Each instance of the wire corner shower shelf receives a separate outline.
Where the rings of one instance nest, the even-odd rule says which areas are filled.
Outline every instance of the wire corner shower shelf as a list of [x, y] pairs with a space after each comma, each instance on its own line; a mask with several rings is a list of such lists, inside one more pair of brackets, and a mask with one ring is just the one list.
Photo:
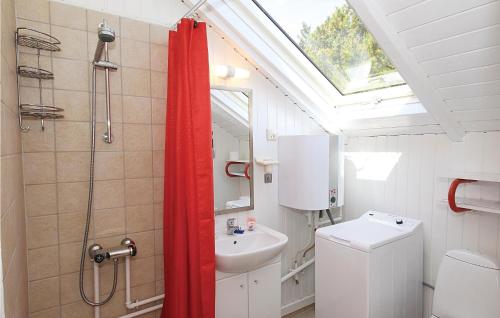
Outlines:
[[[19, 128], [26, 133], [31, 128], [23, 123], [24, 118], [41, 119], [41, 129], [45, 130], [45, 119], [58, 119], [64, 117], [63, 113], [64, 109], [59, 107], [48, 105], [43, 102], [42, 89], [42, 80], [54, 80], [54, 75], [51, 71], [41, 68], [41, 64], [40, 60], [42, 51], [51, 52], [55, 52], [60, 51], [60, 46], [61, 42], [56, 38], [46, 33], [28, 28], [20, 27], [16, 29], [15, 37], [16, 45], [16, 64], [17, 80]], [[20, 96], [20, 77], [29, 78], [38, 80], [39, 98], [38, 103], [22, 103]], [[20, 65], [20, 46], [36, 50], [37, 66]]]

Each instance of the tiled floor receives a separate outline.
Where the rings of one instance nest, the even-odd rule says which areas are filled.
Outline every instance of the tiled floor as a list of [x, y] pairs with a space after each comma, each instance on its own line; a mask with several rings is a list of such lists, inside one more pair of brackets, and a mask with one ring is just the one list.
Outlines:
[[315, 316], [314, 308], [314, 304], [288, 315], [282, 318], [314, 318]]

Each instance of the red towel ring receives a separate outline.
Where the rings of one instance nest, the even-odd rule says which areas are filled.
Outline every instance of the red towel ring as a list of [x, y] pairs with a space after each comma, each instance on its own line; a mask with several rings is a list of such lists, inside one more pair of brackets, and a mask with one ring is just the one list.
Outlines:
[[245, 166], [244, 173], [245, 177], [249, 180], [250, 180], [249, 172], [250, 164], [246, 164]]
[[[251, 178], [249, 174], [250, 163], [241, 162], [237, 161], [228, 161], [226, 164], [225, 169], [226, 175], [230, 177], [244, 177], [250, 180]], [[232, 165], [241, 165], [243, 164], [244, 166], [244, 176], [238, 175], [235, 174], [230, 172], [229, 167]]]
[[456, 191], [459, 185], [463, 183], [470, 183], [475, 182], [478, 180], [458, 179], [454, 179], [450, 185], [450, 186], [448, 194], [448, 202], [451, 210], [457, 213], [461, 212], [470, 211], [470, 209], [461, 208], [456, 205], [456, 201], [455, 197], [456, 195]]

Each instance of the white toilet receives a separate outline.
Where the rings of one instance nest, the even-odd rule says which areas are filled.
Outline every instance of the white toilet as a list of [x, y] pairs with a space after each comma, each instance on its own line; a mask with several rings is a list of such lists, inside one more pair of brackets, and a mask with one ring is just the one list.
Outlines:
[[496, 261], [486, 257], [478, 255], [466, 250], [452, 250], [447, 252], [440, 266], [436, 283], [434, 294], [432, 313], [432, 318], [500, 318], [500, 265]]

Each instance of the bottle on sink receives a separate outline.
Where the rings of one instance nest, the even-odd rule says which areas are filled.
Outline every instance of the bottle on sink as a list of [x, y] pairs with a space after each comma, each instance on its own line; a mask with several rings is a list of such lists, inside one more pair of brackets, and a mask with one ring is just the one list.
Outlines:
[[249, 231], [253, 231], [255, 229], [256, 225], [256, 218], [253, 216], [249, 216], [247, 219], [246, 226], [247, 224], [247, 230]]

